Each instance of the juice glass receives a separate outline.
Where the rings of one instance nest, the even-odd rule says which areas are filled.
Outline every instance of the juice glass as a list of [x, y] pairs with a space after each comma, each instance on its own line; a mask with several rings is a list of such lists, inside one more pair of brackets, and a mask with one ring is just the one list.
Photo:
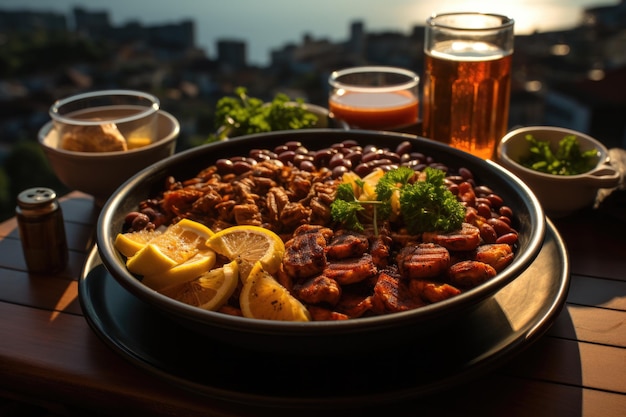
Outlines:
[[344, 121], [354, 128], [371, 129], [378, 130], [397, 129], [415, 124], [418, 119], [418, 91], [419, 77], [413, 72], [402, 68], [379, 66], [363, 66], [334, 71], [329, 78], [330, 91], [329, 98], [329, 109], [334, 117]]
[[79, 94], [55, 101], [49, 110], [60, 145], [65, 135], [89, 135], [96, 139], [101, 139], [105, 136], [96, 130], [106, 125], [108, 134], [120, 135], [127, 144], [127, 148], [131, 149], [147, 145], [156, 140], [157, 128], [157, 120], [160, 103], [158, 98], [145, 92], [129, 90], [103, 90]]
[[423, 136], [446, 143], [485, 159], [492, 159], [498, 141], [507, 133], [510, 93], [511, 66], [514, 38], [514, 19], [499, 15], [468, 12], [434, 15], [428, 19], [425, 31], [425, 58], [423, 104]]

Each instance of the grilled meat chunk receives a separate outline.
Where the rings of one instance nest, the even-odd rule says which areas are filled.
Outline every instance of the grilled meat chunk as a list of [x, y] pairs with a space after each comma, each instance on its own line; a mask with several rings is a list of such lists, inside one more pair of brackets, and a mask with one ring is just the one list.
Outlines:
[[481, 243], [480, 230], [475, 226], [464, 222], [460, 230], [447, 233], [437, 232], [424, 232], [422, 235], [423, 242], [434, 243], [442, 246], [451, 251], [468, 251], [475, 250]]
[[448, 268], [450, 264], [450, 255], [447, 249], [439, 245], [432, 243], [420, 243], [406, 246], [400, 250], [396, 258], [400, 274], [404, 277], [413, 279], [418, 278], [434, 278], [444, 273]]
[[296, 297], [301, 301], [307, 304], [327, 304], [332, 306], [336, 305], [341, 297], [342, 291], [336, 280], [320, 275], [315, 277], [309, 278], [300, 283], [295, 284], [293, 290]]
[[340, 301], [336, 307], [337, 311], [351, 318], [356, 318], [361, 317], [371, 310], [372, 310], [372, 295], [364, 295], [356, 293], [348, 293], [344, 292]]
[[342, 320], [346, 320], [350, 318], [348, 315], [331, 310], [323, 307], [315, 306], [309, 306], [308, 309], [311, 315], [313, 321], [327, 321]]
[[390, 256], [391, 252], [392, 238], [386, 234], [381, 233], [377, 236], [370, 237], [370, 249], [369, 251], [372, 256], [374, 264], [379, 268], [383, 268], [389, 265]]
[[499, 272], [503, 269], [513, 260], [514, 256], [511, 246], [507, 244], [486, 244], [478, 247], [474, 256], [474, 260], [486, 263], [490, 265], [498, 272]]
[[372, 297], [372, 310], [378, 314], [383, 314], [410, 310], [424, 305], [425, 303], [418, 297], [412, 295], [405, 281], [394, 271], [387, 269], [379, 274], [378, 279], [374, 288], [374, 293]]
[[470, 261], [461, 261], [451, 266], [448, 271], [448, 276], [451, 283], [462, 288], [472, 288], [492, 278], [496, 275], [496, 271], [492, 266], [482, 262], [469, 260]]
[[377, 269], [370, 254], [366, 253], [357, 258], [348, 258], [329, 262], [323, 272], [324, 275], [335, 280], [342, 285], [352, 284], [363, 281], [377, 274]]
[[334, 234], [327, 247], [327, 256], [331, 259], [343, 259], [351, 257], [358, 257], [364, 254], [369, 249], [369, 241], [365, 235], [355, 232], [344, 230], [339, 230]]
[[320, 274], [327, 265], [325, 250], [327, 244], [327, 240], [331, 237], [333, 233], [330, 229], [320, 226], [303, 225], [296, 229], [293, 238], [286, 242], [283, 260], [283, 267], [286, 273], [292, 277], [298, 279], [306, 278]]
[[459, 289], [447, 283], [436, 282], [420, 279], [413, 279], [409, 281], [409, 291], [414, 295], [419, 297], [427, 303], [433, 303], [445, 300], [461, 293]]

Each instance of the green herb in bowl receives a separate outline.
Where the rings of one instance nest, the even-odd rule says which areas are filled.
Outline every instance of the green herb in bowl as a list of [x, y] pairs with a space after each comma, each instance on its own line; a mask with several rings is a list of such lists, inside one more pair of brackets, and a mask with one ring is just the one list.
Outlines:
[[536, 139], [533, 135], [528, 134], [525, 137], [530, 144], [529, 155], [521, 159], [520, 163], [524, 166], [539, 172], [555, 175], [576, 175], [584, 173], [594, 168], [597, 162], [597, 149], [591, 149], [584, 152], [580, 150], [580, 145], [575, 135], [567, 135], [560, 140], [556, 150], [551, 149], [549, 142]]
[[293, 100], [283, 93], [278, 93], [271, 102], [265, 102], [258, 98], [248, 96], [245, 87], [236, 87], [235, 92], [236, 97], [227, 96], [220, 99], [217, 103], [215, 115], [217, 132], [209, 137], [209, 141], [222, 140], [236, 136], [282, 130], [289, 130], [315, 127], [318, 122], [318, 116], [309, 110], [301, 99]]

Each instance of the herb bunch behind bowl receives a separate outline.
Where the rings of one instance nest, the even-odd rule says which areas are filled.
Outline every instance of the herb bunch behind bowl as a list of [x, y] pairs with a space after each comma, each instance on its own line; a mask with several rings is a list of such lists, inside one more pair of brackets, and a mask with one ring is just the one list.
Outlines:
[[302, 99], [291, 100], [286, 94], [277, 93], [271, 102], [265, 102], [258, 98], [248, 96], [246, 87], [236, 87], [235, 92], [236, 97], [228, 96], [221, 98], [217, 103], [215, 115], [216, 133], [209, 136], [208, 142], [223, 140], [236, 136], [282, 130], [291, 130], [316, 127], [318, 120], [318, 116], [307, 109]]

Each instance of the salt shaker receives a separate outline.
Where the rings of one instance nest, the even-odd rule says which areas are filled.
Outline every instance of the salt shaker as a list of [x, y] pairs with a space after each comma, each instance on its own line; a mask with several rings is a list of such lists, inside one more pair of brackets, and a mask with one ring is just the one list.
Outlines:
[[16, 216], [26, 264], [29, 271], [34, 272], [56, 273], [65, 269], [68, 261], [68, 250], [62, 211], [57, 199], [56, 192], [48, 188], [38, 187], [22, 191], [17, 198]]

